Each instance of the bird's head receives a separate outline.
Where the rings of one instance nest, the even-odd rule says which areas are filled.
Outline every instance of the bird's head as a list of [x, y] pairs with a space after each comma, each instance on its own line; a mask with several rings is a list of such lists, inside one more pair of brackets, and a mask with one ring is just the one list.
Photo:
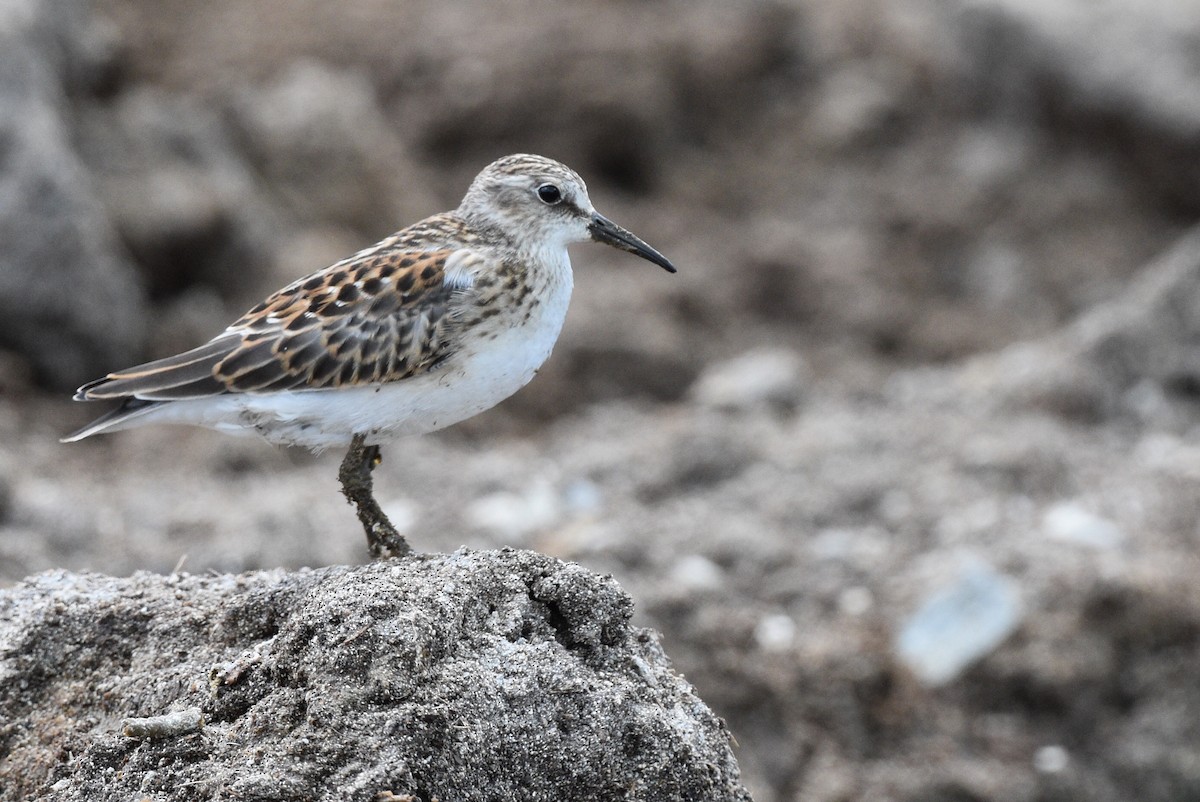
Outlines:
[[597, 212], [590, 201], [585, 183], [575, 171], [556, 161], [536, 155], [517, 154], [502, 158], [489, 165], [474, 179], [459, 208], [459, 214], [480, 228], [497, 230], [514, 243], [532, 242], [546, 248], [563, 248], [572, 243], [590, 241], [600, 242], [637, 255], [673, 273], [677, 271], [669, 260], [637, 236]]

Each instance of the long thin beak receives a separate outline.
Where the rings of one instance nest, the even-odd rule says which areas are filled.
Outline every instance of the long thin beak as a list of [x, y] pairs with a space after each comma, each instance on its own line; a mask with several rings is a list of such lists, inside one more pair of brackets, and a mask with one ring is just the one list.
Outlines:
[[676, 273], [676, 269], [668, 259], [637, 236], [598, 213], [593, 213], [588, 227], [594, 240], [634, 254], [658, 265], [670, 273]]

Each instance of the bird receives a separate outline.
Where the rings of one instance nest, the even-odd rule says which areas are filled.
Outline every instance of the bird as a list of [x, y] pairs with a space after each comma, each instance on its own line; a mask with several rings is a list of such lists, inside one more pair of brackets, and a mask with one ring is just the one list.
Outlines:
[[474, 178], [458, 208], [420, 220], [351, 256], [278, 289], [206, 343], [182, 353], [110, 373], [77, 389], [76, 401], [119, 401], [119, 406], [61, 440], [65, 443], [147, 424], [190, 424], [238, 435], [257, 435], [274, 444], [315, 449], [349, 446], [338, 472], [342, 493], [355, 508], [374, 558], [401, 557], [414, 552], [374, 499], [372, 472], [381, 462], [381, 446], [402, 437], [436, 431], [474, 416], [503, 401], [529, 382], [548, 358], [561, 332], [574, 282], [567, 246], [592, 240], [634, 254], [674, 274], [675, 265], [641, 238], [596, 211], [580, 174], [556, 160], [531, 154], [515, 154], [493, 161]]

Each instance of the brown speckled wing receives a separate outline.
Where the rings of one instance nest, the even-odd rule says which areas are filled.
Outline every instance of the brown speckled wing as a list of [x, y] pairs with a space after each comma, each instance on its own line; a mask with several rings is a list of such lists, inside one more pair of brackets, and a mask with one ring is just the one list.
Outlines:
[[472, 287], [467, 268], [481, 260], [477, 253], [463, 248], [413, 250], [411, 243], [395, 238], [297, 282], [273, 294], [207, 344], [186, 353], [118, 372], [81, 388], [76, 398], [89, 399], [132, 397], [149, 400], [175, 400], [235, 392], [250, 393], [370, 385], [398, 381], [433, 369], [456, 349], [458, 313]]

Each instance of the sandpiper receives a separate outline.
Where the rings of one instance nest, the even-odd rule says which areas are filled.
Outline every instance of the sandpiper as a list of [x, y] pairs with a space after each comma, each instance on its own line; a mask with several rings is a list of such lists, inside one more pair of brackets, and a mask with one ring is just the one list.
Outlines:
[[429, 217], [340, 262], [300, 279], [269, 296], [209, 342], [184, 353], [112, 373], [79, 388], [75, 400], [119, 400], [121, 405], [62, 441], [153, 423], [193, 424], [235, 434], [257, 434], [274, 443], [319, 449], [350, 445], [338, 473], [344, 495], [355, 506], [373, 556], [400, 556], [413, 551], [373, 498], [371, 473], [380, 460], [380, 444], [407, 435], [439, 430], [491, 408], [528, 383], [549, 356], [562, 327], [573, 283], [567, 245], [590, 240], [618, 247], [675, 273], [672, 262], [638, 237], [595, 211], [580, 175], [559, 162], [535, 155], [517, 154], [494, 161], [475, 178], [458, 209]]

